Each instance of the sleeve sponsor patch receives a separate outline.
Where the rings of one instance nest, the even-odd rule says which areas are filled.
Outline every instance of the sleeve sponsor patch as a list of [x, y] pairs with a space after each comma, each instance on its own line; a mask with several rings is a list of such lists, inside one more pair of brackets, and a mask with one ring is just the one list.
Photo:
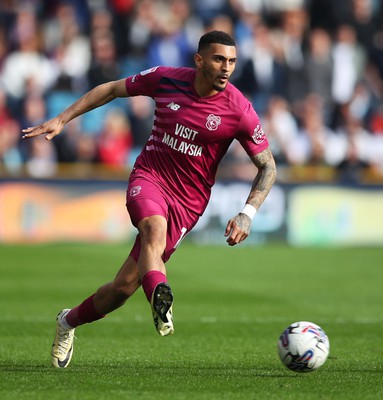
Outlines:
[[140, 75], [143, 76], [144, 76], [151, 73], [155, 72], [157, 70], [158, 66], [148, 69], [145, 70], [140, 72]]
[[140, 73], [133, 76], [132, 75], [131, 82], [134, 83], [135, 83], [139, 76], [144, 76], [154, 72], [157, 70], [158, 66], [154, 67], [153, 67], [140, 72]]

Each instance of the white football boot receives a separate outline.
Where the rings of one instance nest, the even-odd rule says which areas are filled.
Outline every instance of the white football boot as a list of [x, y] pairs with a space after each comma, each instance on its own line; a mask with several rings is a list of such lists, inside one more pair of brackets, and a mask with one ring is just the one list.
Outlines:
[[152, 295], [151, 304], [153, 316], [154, 323], [156, 328], [158, 332], [161, 336], [166, 336], [170, 335], [174, 333], [172, 310], [173, 299], [173, 295], [172, 291], [170, 287], [167, 283], [159, 283], [154, 290]]
[[58, 368], [66, 368], [69, 364], [71, 360], [73, 352], [74, 333], [75, 329], [66, 329], [61, 322], [70, 309], [64, 309], [56, 316], [56, 333], [54, 341], [52, 346], [51, 353], [51, 359], [53, 367]]

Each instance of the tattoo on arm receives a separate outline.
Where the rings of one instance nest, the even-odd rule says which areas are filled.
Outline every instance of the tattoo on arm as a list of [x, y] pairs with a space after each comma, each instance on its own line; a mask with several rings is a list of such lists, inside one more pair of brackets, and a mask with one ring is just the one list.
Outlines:
[[236, 223], [239, 228], [248, 235], [250, 231], [252, 221], [247, 215], [239, 213], [235, 218]]
[[276, 167], [274, 159], [269, 147], [262, 152], [251, 157], [252, 161], [258, 169], [258, 172], [253, 182], [251, 190], [246, 203], [253, 205], [257, 210], [261, 206], [268, 194], [275, 181], [276, 177]]

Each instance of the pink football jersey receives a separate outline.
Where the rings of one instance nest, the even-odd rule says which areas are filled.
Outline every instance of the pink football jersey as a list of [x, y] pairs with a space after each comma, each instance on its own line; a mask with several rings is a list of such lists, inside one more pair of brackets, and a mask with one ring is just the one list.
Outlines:
[[237, 139], [250, 157], [268, 148], [268, 141], [264, 133], [259, 119], [251, 104], [230, 82], [224, 91], [208, 97], [200, 97], [196, 92], [193, 85], [196, 73], [195, 69], [189, 68], [155, 67], [126, 79], [127, 93], [131, 96], [144, 95], [153, 98], [156, 104], [154, 122], [150, 137], [135, 163], [132, 173], [143, 172], [164, 188], [169, 195], [194, 212], [202, 214], [208, 203], [218, 166], [233, 140]]

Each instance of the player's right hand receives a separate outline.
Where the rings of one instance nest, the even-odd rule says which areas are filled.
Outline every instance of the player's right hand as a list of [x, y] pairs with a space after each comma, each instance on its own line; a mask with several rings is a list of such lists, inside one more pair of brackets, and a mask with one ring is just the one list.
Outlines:
[[61, 120], [59, 117], [56, 117], [39, 125], [32, 127], [27, 128], [22, 130], [23, 135], [21, 139], [26, 139], [34, 137], [40, 135], [46, 134], [45, 138], [48, 140], [51, 140], [61, 132], [65, 124]]
[[225, 234], [224, 234], [227, 238], [227, 242], [231, 247], [245, 240], [248, 236], [250, 232], [251, 223], [251, 219], [246, 215], [241, 213], [229, 220], [225, 230]]

